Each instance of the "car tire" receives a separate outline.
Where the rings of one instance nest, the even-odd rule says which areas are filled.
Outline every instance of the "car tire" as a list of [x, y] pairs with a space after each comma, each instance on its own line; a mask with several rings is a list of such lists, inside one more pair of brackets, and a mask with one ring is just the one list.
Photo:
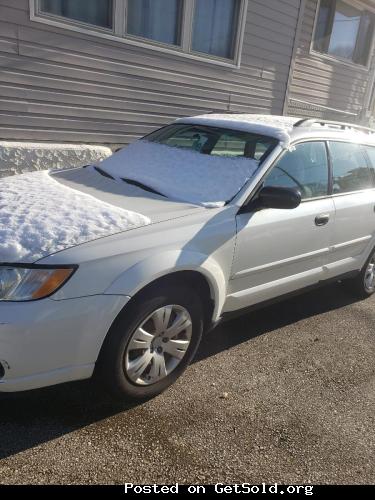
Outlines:
[[360, 299], [365, 299], [371, 297], [375, 292], [375, 249], [373, 251], [360, 272], [356, 277], [343, 281], [347, 289], [351, 293], [356, 297]]
[[[101, 350], [95, 370], [95, 379], [105, 391], [117, 399], [132, 402], [140, 402], [150, 399], [163, 392], [180, 377], [192, 360], [199, 346], [203, 330], [203, 310], [199, 296], [190, 288], [172, 285], [151, 286], [152, 287], [134, 299], [122, 312], [111, 327]], [[187, 327], [172, 338], [173, 333], [186, 326]]]

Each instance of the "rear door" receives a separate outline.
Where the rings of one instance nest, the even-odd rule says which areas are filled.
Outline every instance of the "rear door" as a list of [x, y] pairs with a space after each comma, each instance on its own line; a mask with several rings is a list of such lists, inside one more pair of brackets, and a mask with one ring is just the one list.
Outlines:
[[375, 195], [374, 172], [370, 162], [370, 158], [375, 162], [375, 148], [352, 143], [337, 141], [329, 141], [329, 148], [331, 160], [333, 181], [332, 190], [332, 197], [336, 211], [336, 216], [327, 265], [327, 277], [333, 277], [351, 271], [361, 269], [374, 244], [375, 228]]

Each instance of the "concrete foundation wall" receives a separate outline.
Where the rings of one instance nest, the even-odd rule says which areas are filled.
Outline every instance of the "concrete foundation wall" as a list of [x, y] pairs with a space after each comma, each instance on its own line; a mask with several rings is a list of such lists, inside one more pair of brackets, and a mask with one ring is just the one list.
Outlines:
[[33, 171], [51, 169], [62, 169], [82, 166], [96, 162], [106, 158], [113, 153], [109, 147], [78, 145], [61, 144], [29, 143], [0, 141], [0, 178], [16, 174]]

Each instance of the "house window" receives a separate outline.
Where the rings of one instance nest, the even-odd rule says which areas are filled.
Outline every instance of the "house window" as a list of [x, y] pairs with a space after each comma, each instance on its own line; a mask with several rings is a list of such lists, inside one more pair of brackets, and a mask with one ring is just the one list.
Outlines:
[[248, 0], [30, 0], [32, 20], [85, 33], [96, 32], [98, 36], [120, 40], [133, 45], [148, 46], [154, 49], [170, 51], [194, 58], [204, 58], [224, 63], [239, 64]]
[[40, 0], [40, 12], [44, 14], [48, 14], [56, 16], [60, 16], [71, 20], [85, 23], [100, 27], [112, 29], [112, 23], [113, 14], [113, 0], [107, 0]]
[[375, 17], [373, 13], [350, 5], [342, 0], [321, 0], [318, 13], [314, 35], [313, 48], [318, 52], [361, 65], [367, 65], [371, 48], [374, 29], [374, 21]]
[[168, 44], [176, 45], [180, 45], [180, 32], [182, 9], [182, 4], [181, 0], [128, 0], [127, 33], [133, 35]]
[[235, 28], [238, 18], [238, 11], [239, 3], [235, 0], [195, 0], [195, 6], [193, 27], [192, 46], [194, 51], [210, 54], [220, 57], [229, 58], [233, 57], [235, 37]]

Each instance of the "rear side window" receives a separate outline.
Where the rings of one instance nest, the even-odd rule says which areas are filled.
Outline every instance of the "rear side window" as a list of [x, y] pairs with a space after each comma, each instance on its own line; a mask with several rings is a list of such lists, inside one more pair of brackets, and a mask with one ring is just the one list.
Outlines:
[[275, 165], [266, 179], [264, 185], [268, 186], [296, 188], [300, 191], [303, 199], [309, 199], [328, 195], [329, 177], [329, 173], [326, 147], [324, 142], [305, 142], [307, 143], [298, 144], [293, 151], [286, 152]]
[[353, 143], [335, 142], [330, 142], [330, 150], [332, 163], [333, 177], [333, 194], [344, 193], [367, 189], [374, 187], [373, 176], [367, 162], [361, 146]]

